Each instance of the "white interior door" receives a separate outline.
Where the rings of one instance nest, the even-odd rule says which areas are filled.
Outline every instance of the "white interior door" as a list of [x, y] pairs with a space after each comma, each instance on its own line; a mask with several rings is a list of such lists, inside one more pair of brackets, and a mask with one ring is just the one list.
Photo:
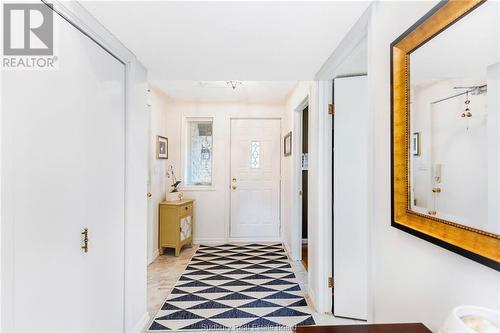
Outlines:
[[[5, 181], [2, 205], [5, 215], [2, 248], [4, 268], [2, 276], [2, 321], [4, 331], [89, 332], [123, 332], [124, 246], [125, 90], [125, 66], [58, 15], [54, 14], [54, 20], [57, 27], [59, 68], [55, 70], [37, 71], [8, 71], [2, 73], [2, 161], [8, 161], [1, 178]], [[89, 251], [85, 254], [81, 248], [82, 241], [81, 230], [86, 227], [89, 231]]]
[[334, 79], [334, 90], [335, 115], [334, 124], [334, 238], [333, 242], [334, 254], [334, 265], [333, 269], [334, 283], [334, 315], [351, 318], [367, 320], [367, 314], [367, 225], [368, 213], [367, 209], [368, 197], [367, 187], [368, 165], [368, 91], [366, 75], [346, 78]]
[[231, 237], [251, 239], [279, 239], [280, 225], [280, 162], [281, 158], [280, 131], [280, 119], [231, 119], [231, 178], [230, 182], [231, 190]]

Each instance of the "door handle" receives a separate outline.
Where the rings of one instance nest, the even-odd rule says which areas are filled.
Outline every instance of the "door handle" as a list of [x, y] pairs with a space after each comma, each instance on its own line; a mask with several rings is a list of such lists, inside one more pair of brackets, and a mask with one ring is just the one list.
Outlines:
[[88, 228], [84, 228], [81, 234], [83, 237], [83, 241], [82, 239], [83, 245], [82, 243], [81, 249], [83, 249], [84, 253], [87, 253], [88, 251]]
[[152, 193], [150, 192], [148, 192], [147, 195], [148, 198], [151, 198], [152, 197]]

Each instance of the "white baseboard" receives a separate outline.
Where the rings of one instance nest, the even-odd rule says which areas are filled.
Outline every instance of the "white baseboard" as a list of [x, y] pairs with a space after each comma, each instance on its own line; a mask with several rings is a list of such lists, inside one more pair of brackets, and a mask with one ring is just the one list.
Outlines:
[[227, 240], [223, 238], [195, 238], [193, 241], [194, 244], [213, 245], [215, 245], [227, 243]]
[[229, 237], [228, 242], [235, 243], [283, 243], [283, 241], [279, 238], [230, 238]]
[[294, 253], [291, 248], [289, 244], [287, 242], [283, 241], [283, 245], [288, 254], [288, 255], [292, 261], [299, 261], [301, 260], [300, 253]]
[[307, 291], [309, 298], [310, 304], [309, 304], [313, 309], [314, 311], [318, 312], [317, 300], [313, 290], [312, 290], [310, 286], [309, 286]]
[[297, 261], [294, 257], [293, 259], [293, 255], [289, 246], [284, 240], [283, 242], [282, 241], [283, 245], [283, 246], [289, 257], [293, 261]]
[[280, 238], [198, 238], [193, 241], [195, 244], [212, 245], [218, 245], [226, 243], [284, 243]]
[[148, 265], [152, 263], [159, 255], [159, 249], [156, 249], [153, 253], [151, 257], [148, 261]]
[[146, 325], [149, 323], [150, 319], [148, 312], [147, 312], [143, 314], [143, 315], [137, 323], [133, 328], [131, 332], [135, 333], [139, 333], [144, 332], [145, 328], [146, 330]]

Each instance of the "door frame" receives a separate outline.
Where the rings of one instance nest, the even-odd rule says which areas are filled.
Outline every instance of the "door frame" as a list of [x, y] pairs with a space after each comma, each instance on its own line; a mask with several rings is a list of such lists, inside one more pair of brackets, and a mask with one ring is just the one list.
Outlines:
[[150, 264], [159, 256], [160, 252], [158, 248], [151, 252], [151, 242], [153, 238], [154, 234], [153, 230], [154, 218], [155, 214], [154, 211], [152, 183], [153, 173], [154, 173], [153, 168], [151, 161], [153, 157], [155, 152], [152, 146], [152, 138], [153, 138], [151, 122], [152, 109], [153, 105], [151, 88], [152, 87], [148, 86], [147, 93], [147, 107], [146, 111], [148, 115], [148, 149], [147, 147], [148, 155], [148, 160], [147, 158], [148, 165], [147, 188], [147, 249], [148, 247], [147, 254], [147, 264]]
[[[317, 102], [322, 113], [326, 114], [328, 106], [331, 101], [332, 87], [331, 87], [333, 79], [340, 74], [341, 67], [344, 61], [349, 58], [360, 42], [367, 38], [368, 42], [368, 53], [371, 46], [368, 34], [370, 26], [370, 20], [376, 5], [372, 2], [351, 29], [344, 37], [338, 46], [315, 75], [315, 79], [318, 83], [319, 95]], [[332, 225], [321, 224], [319, 232], [325, 234], [325, 242], [323, 250], [329, 253], [324, 263], [325, 269], [321, 271], [322, 278], [326, 279], [332, 275], [333, 265], [333, 260], [331, 256], [333, 253], [333, 238]], [[329, 312], [332, 310], [332, 302], [331, 291], [323, 281], [321, 285], [318, 289], [318, 306], [322, 311]], [[372, 288], [373, 284], [371, 273], [371, 261], [368, 265], [369, 276], [368, 287], [368, 323], [374, 320]], [[332, 200], [333, 194], [330, 183], [327, 190], [322, 193], [322, 200]], [[328, 222], [332, 221], [333, 215], [332, 207], [328, 207]], [[332, 171], [330, 166], [326, 172], [332, 175]], [[373, 159], [371, 149], [369, 160]], [[325, 119], [330, 127], [331, 121]], [[370, 234], [370, 229], [371, 221], [368, 221]], [[371, 182], [371, 175], [369, 175], [369, 182]], [[372, 191], [370, 186], [369, 192], [371, 195]], [[328, 135], [333, 135], [329, 130]], [[330, 140], [327, 145], [332, 145]], [[369, 208], [371, 212], [371, 202]], [[370, 246], [370, 238], [368, 241]], [[369, 93], [371, 99], [371, 93]]]
[[[226, 239], [230, 242], [281, 242], [283, 237], [282, 205], [283, 189], [283, 182], [282, 178], [283, 174], [283, 160], [282, 129], [282, 117], [264, 117], [260, 116], [256, 117], [248, 117], [229, 116], [227, 126], [228, 131], [227, 132], [229, 137], [226, 141], [226, 150], [228, 153], [229, 158], [227, 159], [226, 166], [227, 170], [226, 179], [224, 186], [226, 190], [226, 200], [227, 204], [226, 215], [227, 213], [226, 222]], [[280, 164], [279, 171], [280, 169], [279, 212], [279, 233], [277, 238], [264, 238], [260, 239], [231, 237], [231, 193], [230, 189], [231, 183], [231, 163], [232, 155], [231, 157], [232, 137], [232, 120], [278, 120], [280, 125], [280, 136], [279, 140], [280, 152]]]
[[294, 140], [296, 144], [292, 148], [293, 153], [292, 156], [293, 160], [292, 173], [292, 230], [294, 242], [293, 242], [291, 254], [292, 259], [298, 261], [302, 260], [302, 197], [299, 192], [302, 191], [302, 169], [301, 165], [302, 147], [303, 132], [302, 129], [303, 122], [302, 117], [302, 113], [305, 108], [310, 106], [310, 97], [308, 93], [294, 109], [293, 116], [293, 131], [295, 138]]
[[[70, 24], [101, 47], [124, 65], [125, 77], [124, 86], [124, 110], [125, 116], [124, 131], [125, 135], [124, 139], [125, 157], [124, 163], [125, 173], [125, 194], [124, 201], [125, 209], [123, 230], [124, 234], [124, 266], [123, 279], [124, 283], [123, 326], [124, 330], [141, 331], [148, 321], [149, 317], [146, 304], [147, 298], [145, 289], [142, 296], [133, 291], [137, 282], [136, 273], [130, 267], [136, 267], [142, 262], [137, 262], [137, 253], [134, 258], [130, 258], [137, 249], [136, 240], [130, 241], [130, 237], [138, 237], [142, 235], [137, 233], [137, 223], [142, 224], [147, 218], [147, 204], [146, 199], [147, 185], [147, 156], [136, 149], [140, 140], [147, 140], [146, 131], [134, 123], [138, 109], [142, 102], [146, 92], [141, 92], [141, 84], [146, 83], [145, 76], [146, 70], [138, 61], [133, 53], [129, 50], [98, 21], [77, 1], [42, 0], [43, 3], [52, 8], [55, 14], [60, 16]], [[14, 264], [13, 257], [8, 253], [13, 253], [13, 240], [14, 234], [13, 213], [8, 205], [8, 199], [11, 192], [11, 184], [8, 178], [9, 165], [5, 165], [8, 158], [2, 159], [5, 150], [2, 142], [0, 158], [1, 172], [1, 182], [3, 189], [0, 194], [1, 217], [0, 234], [0, 293], [2, 301], [0, 305], [0, 330], [10, 331], [13, 326], [13, 314], [10, 310], [14, 301], [14, 296], [10, 291], [15, 279], [12, 275]], [[127, 313], [139, 303], [144, 303], [143, 313], [140, 318], [128, 318]], [[146, 264], [147, 258], [146, 245], [143, 252], [140, 256]], [[146, 268], [144, 264], [144, 288], [146, 285]], [[144, 228], [144, 236], [142, 241], [146, 244], [146, 229]], [[134, 206], [130, 206], [129, 202], [135, 202]]]

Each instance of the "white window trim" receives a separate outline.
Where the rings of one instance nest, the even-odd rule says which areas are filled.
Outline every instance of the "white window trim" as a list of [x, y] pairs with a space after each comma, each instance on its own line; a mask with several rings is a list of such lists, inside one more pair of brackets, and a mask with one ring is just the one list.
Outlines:
[[[181, 164], [182, 176], [184, 180], [183, 185], [180, 189], [185, 192], [194, 191], [216, 191], [215, 182], [215, 162], [214, 164], [215, 156], [215, 117], [211, 116], [205, 116], [201, 117], [195, 116], [183, 116], [182, 121], [182, 130], [181, 153]], [[212, 122], [212, 185], [193, 185], [187, 184], [187, 173], [188, 171], [187, 164], [189, 149], [188, 145], [189, 139], [188, 137], [189, 133], [189, 128], [188, 124], [193, 121], [208, 121]]]

